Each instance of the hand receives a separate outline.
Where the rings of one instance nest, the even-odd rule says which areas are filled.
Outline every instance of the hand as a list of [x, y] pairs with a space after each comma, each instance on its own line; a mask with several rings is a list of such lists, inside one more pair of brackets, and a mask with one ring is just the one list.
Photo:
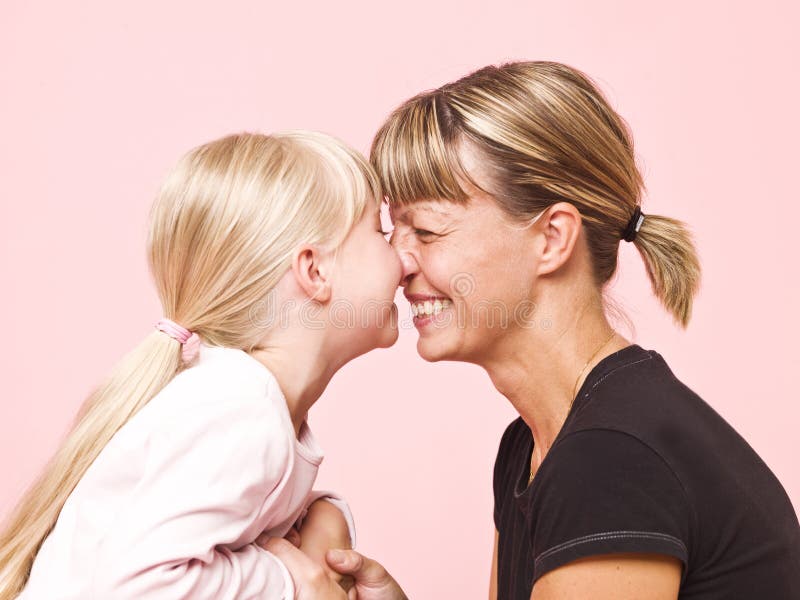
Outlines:
[[281, 560], [291, 574], [295, 587], [295, 600], [349, 600], [354, 600], [354, 596], [349, 597], [339, 584], [328, 576], [326, 570], [285, 539], [279, 538], [271, 538], [258, 544]]
[[328, 575], [340, 584], [345, 591], [353, 587], [353, 578], [340, 574], [329, 567], [325, 559], [326, 551], [332, 548], [350, 548], [350, 534], [346, 521], [340, 509], [324, 499], [320, 499], [311, 504], [299, 530], [299, 548], [311, 559], [321, 565]]
[[[399, 585], [383, 566], [377, 562], [366, 557], [353, 550], [330, 550], [326, 555], [326, 559], [331, 568], [341, 574], [352, 575], [355, 581], [356, 600], [409, 600]], [[348, 599], [355, 600], [351, 589]]]

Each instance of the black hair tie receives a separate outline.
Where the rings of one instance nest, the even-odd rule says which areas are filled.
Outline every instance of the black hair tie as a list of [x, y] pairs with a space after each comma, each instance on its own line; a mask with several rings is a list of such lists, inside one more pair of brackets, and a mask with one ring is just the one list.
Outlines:
[[627, 242], [630, 242], [634, 241], [643, 221], [645, 216], [641, 211], [641, 207], [637, 204], [631, 217], [631, 218], [622, 234], [622, 239]]

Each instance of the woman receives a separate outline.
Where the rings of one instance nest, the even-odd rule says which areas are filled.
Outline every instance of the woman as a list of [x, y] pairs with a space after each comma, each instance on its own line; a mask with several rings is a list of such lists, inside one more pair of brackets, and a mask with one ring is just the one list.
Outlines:
[[[453, 83], [410, 99], [392, 114], [376, 136], [371, 155], [390, 200], [395, 229], [391, 240], [404, 265], [402, 285], [415, 313], [419, 354], [428, 361], [457, 360], [479, 364], [521, 416], [503, 434], [494, 471], [496, 538], [489, 597], [502, 599], [625, 598], [800, 598], [800, 525], [785, 490], [755, 452], [713, 409], [675, 377], [660, 354], [631, 343], [610, 326], [603, 289], [616, 270], [619, 242], [633, 242], [643, 259], [656, 296], [680, 325], [686, 328], [700, 278], [699, 259], [685, 224], [664, 216], [641, 213], [642, 178], [635, 165], [632, 141], [624, 123], [586, 76], [567, 66], [542, 61], [489, 66]], [[332, 567], [355, 575], [360, 598], [401, 598], [403, 593], [379, 565], [347, 551], [339, 565], [329, 556]]]

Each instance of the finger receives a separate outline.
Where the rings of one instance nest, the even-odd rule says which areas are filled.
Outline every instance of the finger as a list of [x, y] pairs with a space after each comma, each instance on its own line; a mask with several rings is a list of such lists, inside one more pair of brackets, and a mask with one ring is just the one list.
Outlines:
[[341, 574], [352, 574], [358, 572], [363, 566], [364, 557], [359, 553], [355, 551], [350, 551], [342, 549], [331, 549], [326, 552], [326, 562], [336, 571]]
[[357, 582], [362, 585], [379, 584], [383, 583], [387, 577], [387, 571], [378, 563], [368, 558], [353, 550], [335, 550], [329, 550], [326, 554], [326, 560], [332, 569], [342, 574], [348, 574], [353, 575]]
[[348, 592], [348, 600], [357, 600], [357, 589], [354, 585]]
[[310, 577], [317, 575], [321, 572], [321, 567], [315, 563], [301, 551], [285, 539], [272, 537], [262, 547], [269, 552], [273, 554], [281, 560], [293, 576], [296, 574], [303, 574], [303, 578]]

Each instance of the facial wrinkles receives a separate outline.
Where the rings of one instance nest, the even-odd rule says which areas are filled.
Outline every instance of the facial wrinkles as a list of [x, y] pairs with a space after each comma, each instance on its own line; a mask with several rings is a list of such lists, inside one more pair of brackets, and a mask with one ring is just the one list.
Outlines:
[[[393, 215], [394, 229], [394, 235], [401, 236], [402, 249], [408, 250], [426, 246], [442, 237], [447, 233], [447, 223], [440, 222], [440, 217], [444, 215], [445, 211], [439, 211], [423, 205], [418, 207], [404, 209]], [[430, 213], [435, 216], [429, 217], [425, 222], [421, 222], [420, 213]], [[429, 235], [418, 233], [414, 230], [430, 231]]]

